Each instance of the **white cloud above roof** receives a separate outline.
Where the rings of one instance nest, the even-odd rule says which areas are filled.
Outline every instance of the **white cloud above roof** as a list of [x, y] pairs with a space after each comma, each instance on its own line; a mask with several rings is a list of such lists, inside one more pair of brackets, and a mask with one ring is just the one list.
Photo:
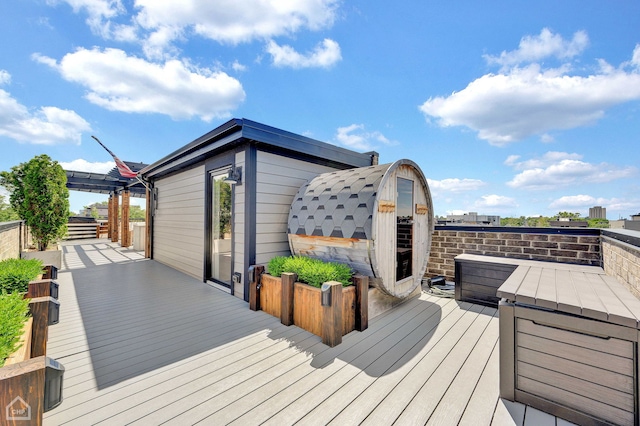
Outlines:
[[272, 40], [267, 44], [266, 50], [272, 57], [273, 63], [276, 67], [305, 68], [317, 67], [322, 68], [329, 68], [342, 59], [340, 47], [338, 43], [330, 39], [324, 39], [322, 43], [318, 44], [312, 51], [305, 54], [298, 53], [294, 48], [288, 45], [280, 46]]
[[183, 61], [171, 60], [161, 63], [154, 63], [130, 55], [119, 49], [102, 49], [94, 48], [90, 50], [80, 48], [72, 53], [67, 54], [59, 61], [40, 55], [34, 55], [35, 60], [50, 66], [57, 70], [65, 80], [77, 83], [87, 88], [86, 99], [95, 104], [110, 110], [135, 113], [155, 113], [167, 115], [174, 119], [188, 119], [197, 117], [204, 121], [228, 117], [231, 111], [238, 107], [245, 98], [245, 93], [239, 81], [223, 72], [194, 66]]
[[[7, 91], [0, 89], [0, 136], [5, 136], [21, 142], [40, 145], [52, 145], [70, 143], [80, 144], [82, 133], [92, 130], [90, 124], [74, 111], [50, 106], [46, 106], [33, 110], [20, 103]], [[0, 85], [10, 84], [11, 76], [6, 70], [0, 70]]]
[[556, 68], [548, 68], [536, 62], [549, 57], [560, 59], [570, 59], [580, 54], [589, 42], [586, 33], [579, 32], [569, 41], [545, 29], [537, 37], [525, 37], [517, 50], [496, 56], [484, 55], [489, 63], [504, 66], [498, 74], [486, 74], [469, 83], [466, 88], [449, 96], [432, 97], [421, 105], [420, 109], [428, 120], [433, 120], [440, 127], [464, 126], [477, 132], [479, 138], [487, 141], [493, 145], [501, 146], [533, 136], [539, 136], [543, 142], [551, 142], [550, 131], [570, 129], [593, 124], [603, 117], [608, 108], [630, 101], [640, 100], [640, 67], [629, 68], [631, 64], [636, 64], [639, 47], [635, 49], [631, 60], [615, 68], [600, 59], [597, 72], [579, 76], [568, 62]]
[[456, 178], [450, 178], [446, 179], [440, 180], [427, 179], [430, 191], [431, 191], [432, 195], [439, 195], [443, 193], [455, 193], [476, 190], [486, 185], [486, 182], [476, 179], [462, 178], [464, 179]]
[[90, 162], [84, 159], [76, 159], [69, 162], [60, 162], [60, 164], [64, 170], [106, 174], [110, 172], [115, 166], [115, 162], [111, 161], [101, 162]]
[[623, 167], [606, 163], [594, 164], [582, 161], [580, 155], [558, 152], [548, 152], [542, 157], [520, 162], [515, 156], [509, 156], [504, 163], [519, 171], [507, 185], [516, 189], [539, 190], [548, 190], [583, 183], [602, 183], [637, 175], [638, 169], [632, 166]]
[[353, 150], [362, 151], [370, 151], [382, 146], [391, 146], [398, 145], [397, 141], [390, 140], [378, 131], [366, 131], [364, 124], [352, 124], [348, 126], [338, 128], [335, 138], [338, 143]]

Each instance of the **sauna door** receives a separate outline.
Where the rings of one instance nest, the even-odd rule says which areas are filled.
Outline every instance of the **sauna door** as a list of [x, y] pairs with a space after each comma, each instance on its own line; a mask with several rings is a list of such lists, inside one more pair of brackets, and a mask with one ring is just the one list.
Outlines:
[[408, 179], [397, 177], [397, 194], [396, 225], [396, 281], [400, 281], [413, 275], [413, 226], [414, 220], [413, 216], [414, 182]]

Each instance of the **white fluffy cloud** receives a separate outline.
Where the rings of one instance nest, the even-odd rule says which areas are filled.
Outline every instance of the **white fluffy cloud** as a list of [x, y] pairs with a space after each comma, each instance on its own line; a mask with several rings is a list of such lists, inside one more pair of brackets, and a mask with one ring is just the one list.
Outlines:
[[437, 180], [427, 179], [430, 191], [431, 191], [432, 195], [439, 195], [443, 193], [455, 193], [476, 190], [486, 185], [486, 183], [477, 179], [470, 179], [466, 178], [462, 179], [456, 178], [448, 178], [450, 179]]
[[551, 141], [548, 131], [569, 129], [591, 124], [601, 118], [607, 108], [626, 102], [640, 99], [639, 46], [635, 49], [631, 60], [615, 68], [600, 60], [600, 72], [584, 76], [571, 74], [571, 64], [565, 64], [557, 68], [545, 68], [534, 62], [551, 56], [560, 59], [570, 59], [581, 53], [588, 43], [587, 33], [577, 32], [569, 42], [545, 29], [539, 36], [525, 37], [517, 50], [496, 56], [485, 56], [489, 63], [501, 64], [503, 68], [498, 74], [487, 74], [469, 83], [466, 88], [449, 96], [432, 97], [419, 107], [428, 120], [433, 119], [441, 127], [464, 126], [477, 132], [479, 138], [499, 146], [537, 135], [545, 142]]
[[375, 149], [380, 146], [390, 146], [397, 145], [398, 142], [390, 140], [378, 131], [369, 132], [365, 130], [365, 126], [362, 124], [354, 124], [347, 126], [338, 128], [335, 138], [338, 143], [351, 149], [362, 151], [369, 151]]
[[342, 59], [341, 55], [341, 51], [338, 43], [330, 39], [325, 39], [322, 43], [317, 45], [314, 50], [303, 55], [295, 51], [293, 47], [287, 45], [281, 46], [271, 40], [266, 47], [267, 52], [272, 56], [273, 64], [278, 67], [305, 68], [316, 67], [325, 68], [329, 68]]
[[[50, 106], [42, 107], [36, 110], [32, 110], [21, 104], [7, 91], [0, 89], [0, 135], [22, 142], [45, 145], [52, 145], [64, 143], [73, 143], [80, 144], [82, 133], [92, 130], [90, 124], [73, 111]], [[11, 80], [10, 74], [4, 70], [0, 70], [0, 85], [8, 84]]]
[[125, 40], [132, 41], [137, 39], [141, 42], [148, 57], [156, 59], [164, 58], [167, 52], [175, 53], [174, 43], [193, 34], [225, 44], [236, 44], [258, 40], [269, 40], [274, 37], [283, 36], [290, 36], [304, 30], [317, 31], [329, 27], [334, 23], [339, 0], [302, 0], [292, 1], [270, 0], [248, 0], [238, 1], [216, 0], [190, 0], [187, 4], [180, 2], [149, 0], [136, 0], [130, 21], [122, 0], [48, 0], [50, 4], [65, 3], [70, 5], [76, 13], [83, 12], [88, 16], [87, 21], [93, 32], [107, 39]]
[[474, 207], [477, 210], [490, 209], [491, 211], [495, 211], [503, 209], [509, 209], [514, 208], [519, 206], [516, 200], [510, 197], [493, 194], [485, 195], [475, 202]]
[[185, 119], [197, 117], [205, 121], [226, 117], [245, 99], [245, 93], [239, 81], [222, 72], [196, 67], [184, 62], [172, 60], [161, 63], [155, 63], [131, 56], [119, 49], [80, 49], [66, 55], [58, 62], [53, 59], [35, 54], [33, 58], [54, 68], [68, 81], [78, 83], [87, 88], [86, 98], [91, 102], [110, 110], [140, 113], [155, 113], [164, 114], [176, 119]]
[[600, 182], [608, 182], [618, 179], [630, 177], [637, 173], [637, 169], [631, 166], [621, 167], [605, 163], [593, 164], [582, 161], [580, 155], [558, 152], [548, 152], [543, 157], [519, 162], [519, 156], [509, 156], [504, 163], [521, 172], [514, 176], [513, 180], [506, 182], [508, 186], [519, 189], [546, 190], [567, 186], [579, 183]]
[[110, 171], [116, 166], [115, 162], [111, 161], [101, 162], [90, 162], [86, 160], [82, 159], [78, 159], [68, 162], [60, 162], [60, 164], [64, 170], [77, 171], [93, 173], [97, 173], [106, 174]]
[[595, 197], [590, 195], [580, 194], [579, 195], [563, 196], [550, 203], [549, 208], [563, 211], [567, 210], [580, 209], [585, 210], [596, 205], [605, 206], [609, 212], [616, 211], [626, 211], [640, 208], [640, 199], [629, 199], [611, 198]]

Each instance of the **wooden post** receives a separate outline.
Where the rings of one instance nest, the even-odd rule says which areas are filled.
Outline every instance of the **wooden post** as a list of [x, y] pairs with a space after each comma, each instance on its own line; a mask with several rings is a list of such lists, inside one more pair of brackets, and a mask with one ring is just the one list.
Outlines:
[[113, 219], [112, 226], [111, 241], [117, 243], [119, 240], [119, 195], [115, 194], [113, 200], [112, 213]]
[[261, 310], [260, 299], [261, 277], [264, 271], [265, 267], [262, 265], [253, 265], [249, 267], [249, 275], [250, 279], [249, 290], [249, 303], [250, 309], [254, 311]]
[[355, 287], [356, 293], [355, 318], [355, 329], [360, 332], [366, 330], [368, 327], [368, 301], [369, 279], [367, 276], [361, 275], [355, 275], [353, 279]]
[[514, 305], [502, 299], [499, 303], [499, 354], [500, 370], [499, 391], [500, 397], [511, 401], [515, 401], [515, 318]]
[[36, 357], [46, 355], [46, 350], [48, 334], [48, 327], [50, 324], [50, 316], [55, 316], [56, 312], [51, 312], [54, 310], [59, 310], [59, 302], [51, 297], [40, 297], [32, 299], [29, 305], [31, 314], [33, 318], [32, 339], [31, 351], [32, 357]]
[[122, 232], [121, 241], [121, 247], [128, 247], [132, 245], [131, 233], [129, 229], [130, 200], [130, 191], [126, 190], [122, 194], [122, 201], [121, 234]]
[[297, 280], [297, 274], [293, 273], [285, 273], [287, 272], [281, 274], [282, 285], [281, 298], [281, 324], [288, 326], [293, 325], [293, 314], [294, 312], [293, 308], [294, 298], [294, 284]]
[[42, 425], [42, 420], [44, 409], [45, 376], [46, 362], [44, 355], [4, 367], [0, 370], [0, 404], [2, 425]]
[[342, 293], [342, 286], [341, 282], [331, 281], [322, 285], [322, 308], [323, 312], [322, 327], [322, 342], [330, 347], [334, 347], [342, 342], [342, 312], [343, 308]]
[[58, 290], [59, 286], [54, 280], [50, 279], [43, 279], [29, 282], [28, 287], [28, 291], [25, 297], [31, 299], [42, 297], [53, 297], [54, 299], [58, 299]]
[[44, 265], [43, 279], [53, 279], [53, 280], [57, 279], [57, 275], [58, 271], [57, 267], [53, 265], [46, 265], [45, 267]]

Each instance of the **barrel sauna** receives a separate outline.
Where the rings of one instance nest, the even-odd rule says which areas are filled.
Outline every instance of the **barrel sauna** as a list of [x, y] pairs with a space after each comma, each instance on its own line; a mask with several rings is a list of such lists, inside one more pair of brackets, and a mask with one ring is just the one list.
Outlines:
[[432, 201], [427, 181], [417, 164], [404, 158], [393, 163], [324, 173], [309, 181], [300, 188], [291, 205], [288, 222], [289, 241], [292, 254], [306, 256], [348, 264], [356, 272], [370, 277], [370, 282], [385, 294], [398, 298], [406, 298], [419, 286], [427, 267], [434, 224]]

